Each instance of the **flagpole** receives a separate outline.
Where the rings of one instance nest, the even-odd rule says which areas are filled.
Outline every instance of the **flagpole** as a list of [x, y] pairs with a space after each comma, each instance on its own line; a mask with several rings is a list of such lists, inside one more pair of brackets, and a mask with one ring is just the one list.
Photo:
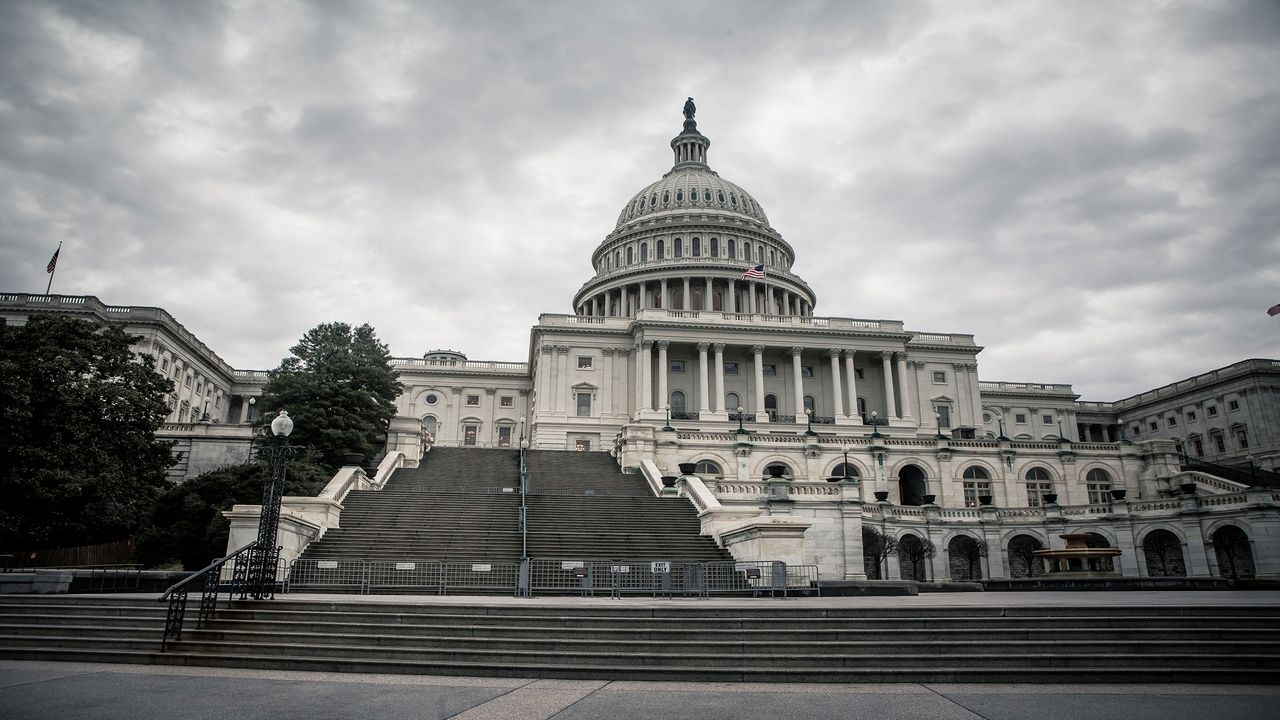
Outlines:
[[48, 267], [49, 278], [46, 290], [45, 297], [48, 297], [50, 293], [52, 281], [56, 270], [56, 262], [60, 254], [61, 243], [60, 241], [58, 248], [55, 252], [53, 258]]

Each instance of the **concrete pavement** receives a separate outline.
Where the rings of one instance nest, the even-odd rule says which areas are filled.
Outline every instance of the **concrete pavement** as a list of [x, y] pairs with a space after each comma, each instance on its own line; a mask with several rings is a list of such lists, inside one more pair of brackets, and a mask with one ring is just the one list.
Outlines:
[[759, 684], [543, 680], [417, 676], [396, 676], [103, 664], [0, 661], [0, 717], [4, 719], [182, 720], [375, 720], [408, 718], [474, 720], [616, 720], [683, 718], [711, 720], [872, 718], [934, 720], [1081, 720], [1159, 720], [1268, 719], [1280, 717], [1280, 687], [1212, 685], [1121, 685]]

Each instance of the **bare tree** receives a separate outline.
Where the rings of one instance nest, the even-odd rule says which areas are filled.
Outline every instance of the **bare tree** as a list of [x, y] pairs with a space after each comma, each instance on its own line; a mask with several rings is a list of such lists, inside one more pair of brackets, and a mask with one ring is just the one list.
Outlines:
[[1148, 564], [1148, 573], [1153, 576], [1185, 575], [1185, 569], [1181, 567], [1182, 561], [1181, 541], [1172, 532], [1160, 530], [1154, 530], [1144, 538], [1142, 547]]
[[862, 528], [862, 534], [864, 561], [869, 576], [874, 574], [874, 579], [884, 579], [883, 569], [885, 560], [889, 557], [897, 554], [899, 545], [897, 540], [873, 527], [865, 525]]
[[1042, 574], [1043, 565], [1041, 559], [1033, 553], [1038, 550], [1043, 549], [1043, 545], [1039, 539], [1028, 535], [1018, 535], [1008, 544], [1008, 553], [1012, 577], [1023, 577], [1018, 571], [1025, 568], [1025, 577], [1038, 577]]
[[949, 546], [949, 554], [952, 559], [959, 559], [964, 562], [967, 575], [966, 580], [981, 579], [980, 559], [989, 555], [989, 547], [985, 541], [977, 540], [968, 536], [962, 535], [955, 538]]
[[912, 578], [916, 580], [925, 580], [924, 561], [935, 557], [937, 552], [936, 546], [931, 540], [912, 535], [914, 542], [906, 542], [906, 535], [898, 541], [898, 552], [900, 563], [905, 561], [911, 569]]

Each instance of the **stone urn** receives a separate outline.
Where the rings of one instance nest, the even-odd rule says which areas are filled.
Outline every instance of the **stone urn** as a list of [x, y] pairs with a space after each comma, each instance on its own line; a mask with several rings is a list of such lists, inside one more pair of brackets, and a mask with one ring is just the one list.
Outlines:
[[994, 497], [991, 495], [981, 495], [977, 498], [980, 505], [985, 506], [989, 506], [993, 504]]
[[364, 455], [359, 453], [347, 453], [342, 456], [342, 466], [352, 466], [361, 467], [364, 463]]
[[1189, 482], [1187, 483], [1183, 483], [1179, 486], [1182, 493], [1186, 495], [1196, 495], [1196, 490], [1197, 484], [1193, 482]]
[[697, 463], [678, 463], [679, 472], [683, 475], [691, 475], [696, 473]]
[[931, 505], [935, 504], [936, 499], [936, 495], [932, 494], [926, 494], [921, 497], [922, 503], [925, 505]]
[[770, 478], [783, 478], [786, 469], [780, 465], [774, 465], [766, 468]]
[[1122, 488], [1111, 489], [1110, 494], [1114, 500], [1123, 500], [1126, 498], [1127, 490], [1128, 489]]
[[1056, 504], [1058, 501], [1058, 494], [1054, 493], [1046, 493], [1041, 496], [1042, 501], [1045, 505], [1052, 504]]
[[874, 494], [875, 497], [878, 502], [882, 502], [887, 501], [889, 495], [889, 491], [875, 491]]
[[661, 476], [662, 484], [664, 488], [674, 488], [678, 479], [678, 476]]

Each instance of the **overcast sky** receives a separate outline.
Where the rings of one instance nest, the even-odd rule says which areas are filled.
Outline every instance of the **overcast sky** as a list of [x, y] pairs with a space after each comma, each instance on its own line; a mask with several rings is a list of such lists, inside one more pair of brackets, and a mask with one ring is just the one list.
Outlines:
[[1280, 357], [1280, 320], [1264, 313], [1280, 295], [1280, 2], [989, 2], [400, 2], [8, 2], [0, 3], [0, 292], [44, 292], [48, 257], [63, 242], [53, 293], [96, 295], [108, 304], [161, 305], [236, 368], [273, 368], [305, 330], [322, 321], [370, 322], [398, 357], [449, 347], [478, 360], [524, 361], [538, 313], [570, 313], [573, 294], [591, 275], [590, 256], [633, 194], [668, 170], [685, 96], [694, 96], [713, 169], [751, 192], [798, 254], [794, 270], [818, 292], [817, 315], [901, 319], [913, 331], [974, 333], [982, 379], [1070, 383], [1088, 400], [1115, 399], [1249, 357]]

